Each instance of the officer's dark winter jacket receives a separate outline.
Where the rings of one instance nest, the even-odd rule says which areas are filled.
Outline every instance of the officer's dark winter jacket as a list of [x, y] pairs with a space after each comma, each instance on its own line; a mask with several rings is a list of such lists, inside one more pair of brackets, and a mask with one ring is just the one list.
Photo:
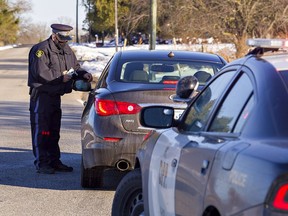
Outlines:
[[77, 79], [82, 79], [84, 74], [87, 72], [81, 69], [79, 64], [74, 53], [67, 43], [63, 48], [57, 48], [51, 37], [46, 40], [38, 44], [34, 45], [30, 51], [29, 56], [29, 68], [28, 85], [30, 88], [30, 95], [33, 89], [37, 89], [37, 93], [44, 92], [50, 95], [62, 95], [66, 93], [70, 93], [72, 91], [72, 87], [73, 79], [65, 83], [63, 81], [63, 76], [62, 71], [68, 70], [72, 68], [76, 71], [78, 75]]
[[74, 169], [63, 165], [60, 159], [60, 152], [59, 143], [62, 112], [61, 105], [61, 95], [71, 92], [74, 80], [74, 78], [66, 82], [63, 82], [63, 72], [72, 68], [76, 71], [78, 75], [75, 79], [83, 79], [83, 75], [88, 72], [81, 69], [71, 48], [65, 43], [61, 46], [53, 41], [51, 36], [50, 38], [33, 46], [29, 53], [29, 66], [28, 85], [30, 88], [30, 104], [29, 108], [30, 112], [30, 118], [32, 138], [33, 153], [35, 157], [34, 163], [38, 171], [44, 173], [54, 173], [55, 169], [60, 167], [65, 168], [64, 171], [71, 171]]

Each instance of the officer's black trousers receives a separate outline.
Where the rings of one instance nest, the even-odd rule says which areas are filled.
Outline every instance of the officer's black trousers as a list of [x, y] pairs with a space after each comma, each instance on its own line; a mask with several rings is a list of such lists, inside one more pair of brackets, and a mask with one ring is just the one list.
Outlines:
[[37, 169], [41, 167], [53, 166], [60, 163], [60, 150], [58, 142], [59, 142], [60, 136], [61, 118], [62, 114], [61, 107], [61, 99], [60, 95], [50, 96], [45, 93], [41, 93], [35, 98], [30, 99], [30, 117], [31, 129], [32, 141], [33, 153], [35, 157], [34, 163]]

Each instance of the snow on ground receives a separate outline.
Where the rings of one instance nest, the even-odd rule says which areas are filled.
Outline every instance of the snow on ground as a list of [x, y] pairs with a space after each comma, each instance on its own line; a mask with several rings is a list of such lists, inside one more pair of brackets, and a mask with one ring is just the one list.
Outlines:
[[[98, 77], [101, 73], [107, 63], [116, 51], [115, 47], [110, 47], [106, 46], [102, 47], [95, 47], [95, 43], [93, 44], [79, 44], [81, 45], [73, 44], [69, 44], [74, 51], [78, 60], [81, 62], [82, 68], [94, 75], [92, 76]], [[156, 45], [156, 50], [167, 50], [171, 51], [175, 50], [179, 50], [200, 51], [198, 52], [204, 51], [212, 53], [216, 53], [224, 57], [228, 62], [228, 58], [235, 55], [235, 48], [233, 44], [203, 44], [205, 45], [197, 44], [190, 45], [184, 44], [179, 44], [175, 45], [171, 44], [172, 45]], [[118, 50], [132, 50], [143, 49], [148, 50], [150, 45], [138, 45], [123, 47], [118, 47]]]
[[17, 47], [17, 45], [9, 45], [5, 46], [0, 46], [0, 52], [2, 50], [9, 49], [15, 47]]

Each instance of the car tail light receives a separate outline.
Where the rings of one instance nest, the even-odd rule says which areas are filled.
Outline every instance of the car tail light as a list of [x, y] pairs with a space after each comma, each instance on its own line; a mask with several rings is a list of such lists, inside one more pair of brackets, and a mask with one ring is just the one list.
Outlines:
[[275, 209], [279, 210], [288, 211], [288, 183], [284, 184], [279, 186], [277, 190], [273, 199], [272, 205]]
[[103, 139], [108, 142], [118, 142], [122, 140], [122, 138], [112, 137], [104, 137]]
[[162, 83], [165, 85], [175, 85], [175, 87], [168, 87], [164, 86], [163, 90], [174, 90], [172, 91], [176, 90], [176, 85], [178, 81], [179, 80], [164, 80]]
[[102, 99], [96, 98], [95, 103], [95, 110], [98, 115], [102, 116], [106, 116], [124, 114], [135, 114], [139, 112], [140, 112], [141, 108], [138, 104], [127, 102], [123, 102], [111, 100]]
[[179, 80], [165, 80], [164, 79], [163, 84], [167, 84], [176, 85], [178, 81]]

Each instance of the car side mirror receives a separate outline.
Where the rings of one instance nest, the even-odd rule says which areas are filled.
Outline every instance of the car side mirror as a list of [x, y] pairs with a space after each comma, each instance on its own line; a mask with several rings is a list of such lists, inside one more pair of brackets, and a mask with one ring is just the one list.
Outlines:
[[176, 88], [176, 95], [180, 98], [184, 99], [188, 99], [192, 94], [195, 90], [196, 91], [199, 85], [198, 79], [196, 77], [192, 76], [188, 76], [181, 78], [178, 82]]
[[152, 106], [150, 107], [146, 107], [141, 110], [140, 121], [142, 126], [146, 127], [157, 128], [167, 128], [172, 127], [174, 120], [174, 108], [170, 107], [162, 106]]
[[178, 82], [176, 88], [176, 95], [173, 96], [172, 99], [175, 102], [184, 102], [188, 104], [191, 102], [193, 97], [192, 97], [194, 92], [198, 93], [197, 92], [199, 85], [198, 79], [196, 77], [192, 76], [188, 76], [181, 78]]
[[91, 83], [84, 80], [76, 80], [75, 82], [74, 80], [73, 86], [73, 90], [77, 91], [81, 91], [86, 92], [91, 91], [92, 87], [91, 88]]

